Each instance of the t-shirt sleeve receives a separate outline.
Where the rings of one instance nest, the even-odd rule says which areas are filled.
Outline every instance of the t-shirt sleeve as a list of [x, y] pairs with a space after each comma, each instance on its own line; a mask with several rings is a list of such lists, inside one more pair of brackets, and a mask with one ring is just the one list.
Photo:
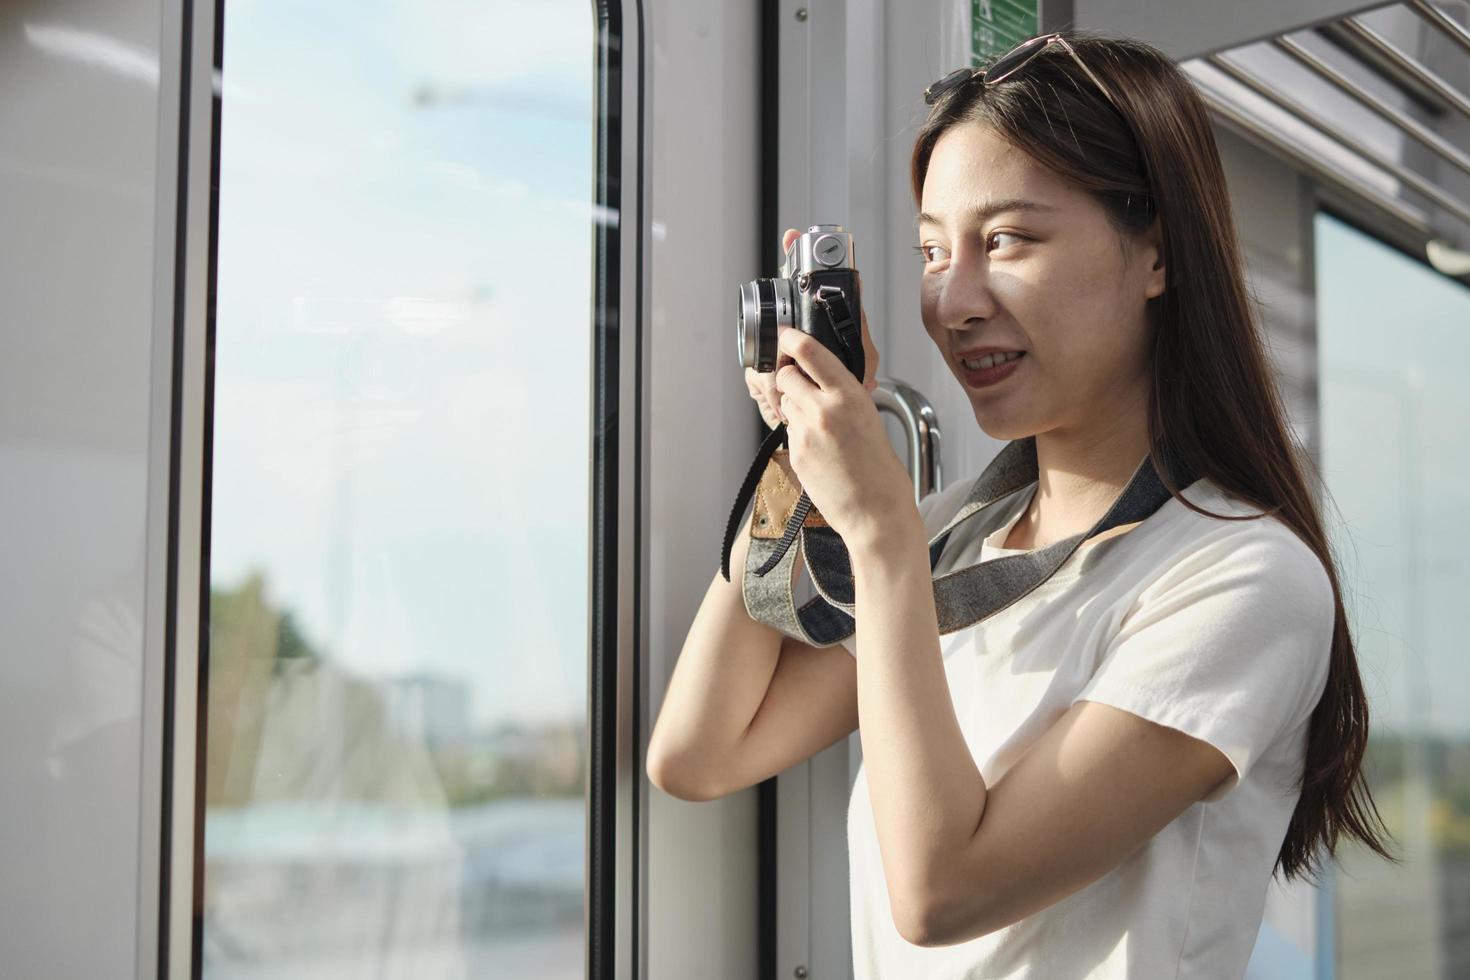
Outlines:
[[[973, 486], [973, 480], [953, 483], [938, 492], [931, 493], [918, 501], [917, 506], [925, 527], [926, 538], [932, 538], [959, 509], [967, 498]], [[843, 648], [855, 657], [856, 632], [839, 641]], [[807, 574], [803, 565], [802, 576]]]
[[1086, 686], [1072, 700], [1105, 703], [1190, 735], [1216, 747], [1234, 765], [1235, 773], [1203, 799], [1214, 802], [1232, 791], [1276, 737], [1309, 717], [1325, 686], [1335, 615], [1335, 603], [1328, 575], [1318, 558], [1285, 526], [1262, 519], [1234, 526], [1206, 542], [1151, 583], [1133, 603]]

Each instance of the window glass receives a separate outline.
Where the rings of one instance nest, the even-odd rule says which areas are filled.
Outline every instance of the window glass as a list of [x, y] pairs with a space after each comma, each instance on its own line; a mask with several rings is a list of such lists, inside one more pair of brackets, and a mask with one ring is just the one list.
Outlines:
[[1470, 290], [1324, 213], [1316, 217], [1323, 474], [1332, 499], [1326, 509], [1371, 712], [1368, 769], [1372, 791], [1404, 864], [1395, 866], [1360, 848], [1347, 847], [1331, 886], [1336, 895], [1338, 975], [1347, 980], [1433, 980], [1470, 975], [1470, 659], [1466, 655], [1464, 608], [1470, 585], [1470, 498], [1465, 485], [1470, 466], [1470, 391], [1463, 382], [1470, 359]]
[[566, 0], [381, 2], [232, 0], [224, 8], [211, 491], [202, 962], [205, 977], [580, 977], [584, 974], [585, 806], [592, 319], [594, 21], [591, 6]]

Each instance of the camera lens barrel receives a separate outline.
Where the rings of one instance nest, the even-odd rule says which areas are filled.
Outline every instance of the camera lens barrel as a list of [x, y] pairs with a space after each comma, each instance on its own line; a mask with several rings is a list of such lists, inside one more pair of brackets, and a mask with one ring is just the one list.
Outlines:
[[737, 353], [742, 367], [751, 367], [761, 373], [774, 370], [778, 356], [776, 340], [779, 326], [792, 326], [793, 308], [790, 280], [764, 278], [746, 282], [739, 287], [739, 316], [737, 324]]

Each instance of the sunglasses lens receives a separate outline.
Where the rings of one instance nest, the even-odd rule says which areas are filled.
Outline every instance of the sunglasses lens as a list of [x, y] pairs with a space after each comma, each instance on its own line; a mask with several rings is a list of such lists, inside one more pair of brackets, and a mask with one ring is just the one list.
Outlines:
[[924, 100], [927, 105], [932, 105], [946, 93], [969, 81], [974, 75], [971, 69], [961, 68], [952, 72], [930, 85], [924, 92]]

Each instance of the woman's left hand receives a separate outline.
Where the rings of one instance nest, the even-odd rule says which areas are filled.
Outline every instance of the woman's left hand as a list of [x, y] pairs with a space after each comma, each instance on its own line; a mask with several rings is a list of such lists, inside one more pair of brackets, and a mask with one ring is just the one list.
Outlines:
[[918, 522], [911, 478], [892, 448], [875, 405], [865, 385], [818, 339], [789, 326], [778, 333], [778, 350], [795, 360], [777, 370], [774, 384], [779, 395], [779, 410], [786, 420], [790, 463], [802, 486], [827, 523], [852, 547], [857, 541], [868, 540], [906, 515]]

